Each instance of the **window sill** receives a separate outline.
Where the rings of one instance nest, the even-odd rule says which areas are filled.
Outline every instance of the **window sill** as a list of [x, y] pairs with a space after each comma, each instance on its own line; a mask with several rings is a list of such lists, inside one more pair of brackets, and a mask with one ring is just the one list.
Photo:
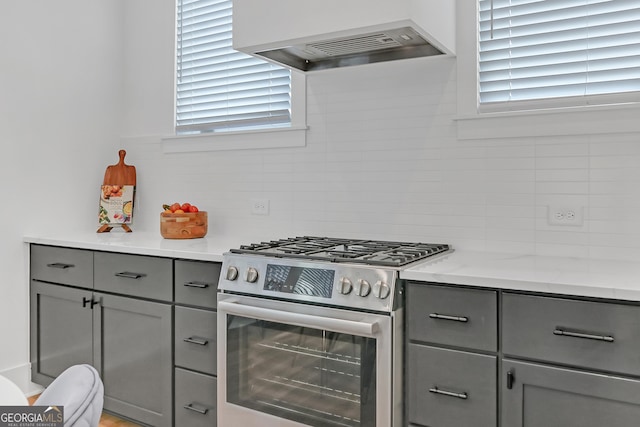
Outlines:
[[458, 139], [462, 140], [500, 138], [527, 137], [570, 135], [585, 135], [609, 133], [619, 133], [640, 132], [640, 104], [635, 103], [617, 105], [550, 109], [512, 112], [488, 113], [466, 116], [460, 116], [454, 119], [457, 127]]
[[170, 136], [161, 138], [163, 154], [211, 151], [240, 150], [297, 147], [304, 147], [306, 143], [306, 133], [308, 126], [293, 127], [254, 131], [230, 132], [199, 135]]

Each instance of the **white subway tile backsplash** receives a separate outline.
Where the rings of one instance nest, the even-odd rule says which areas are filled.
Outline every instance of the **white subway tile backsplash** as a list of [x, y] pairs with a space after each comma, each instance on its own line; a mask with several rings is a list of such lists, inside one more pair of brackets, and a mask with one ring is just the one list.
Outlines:
[[535, 189], [536, 193], [547, 194], [564, 194], [568, 195], [577, 194], [589, 194], [589, 182], [585, 181], [579, 182], [555, 181], [542, 181], [535, 183]]
[[[640, 134], [615, 134], [458, 140], [455, 119], [457, 112], [456, 61], [452, 58], [346, 68], [335, 72], [310, 74], [307, 78], [307, 138], [305, 147], [256, 150], [237, 150], [200, 153], [162, 154], [160, 142], [148, 137], [122, 139], [129, 156], [138, 166], [140, 203], [136, 226], [155, 231], [160, 203], [187, 198], [210, 212], [210, 233], [236, 234], [255, 240], [307, 234], [398, 240], [445, 242], [462, 249], [549, 255], [640, 258]], [[584, 207], [584, 225], [577, 227], [548, 225], [547, 207], [565, 204]], [[270, 199], [269, 216], [250, 215], [249, 200], [256, 197]]]
[[572, 143], [560, 142], [538, 144], [535, 148], [535, 155], [538, 157], [568, 157], [589, 156], [589, 145], [583, 142], [581, 143]]
[[560, 182], [564, 181], [577, 182], [587, 182], [589, 177], [589, 169], [542, 169], [536, 171], [535, 176], [536, 181], [541, 182]]
[[536, 159], [532, 157], [526, 157], [524, 158], [516, 157], [514, 158], [490, 158], [486, 159], [486, 164], [487, 170], [507, 170], [512, 169], [518, 170], [529, 169], [533, 170], [536, 166]]
[[589, 157], [585, 156], [569, 156], [565, 157], [536, 157], [535, 166], [537, 170], [546, 169], [585, 169], [589, 168]]

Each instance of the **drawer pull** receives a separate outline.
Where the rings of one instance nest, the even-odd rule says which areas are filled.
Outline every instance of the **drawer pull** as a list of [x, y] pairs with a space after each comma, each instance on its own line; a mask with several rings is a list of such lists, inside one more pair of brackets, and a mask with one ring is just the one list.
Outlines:
[[609, 335], [603, 335], [587, 333], [575, 331], [566, 330], [559, 327], [557, 327], [553, 332], [554, 335], [571, 337], [601, 341], [612, 343], [614, 342], [614, 337]]
[[64, 269], [76, 267], [74, 266], [76, 265], [64, 263], [50, 263], [46, 265], [48, 266], [47, 267], [59, 269]]
[[460, 322], [465, 323], [469, 321], [469, 318], [465, 316], [457, 316], [434, 313], [430, 313], [429, 317], [434, 319], [447, 320]]
[[468, 398], [468, 394], [465, 392], [459, 393], [440, 389], [436, 386], [435, 386], [431, 388], [430, 387], [429, 392], [442, 395], [453, 397], [465, 400]]
[[202, 282], [193, 281], [191, 282], [187, 282], [182, 285], [186, 287], [203, 288], [208, 288], [210, 285], [208, 283]]
[[183, 408], [189, 410], [196, 412], [203, 415], [207, 414], [209, 409], [207, 408], [198, 408], [192, 403], [189, 404], [185, 405], [184, 404]]
[[183, 339], [184, 342], [205, 346], [208, 344], [208, 340], [200, 338], [194, 337], [190, 337]]
[[146, 276], [146, 274], [139, 273], [125, 272], [118, 272], [120, 273], [115, 273], [115, 276], [124, 278], [133, 279], [138, 279], [142, 278]]

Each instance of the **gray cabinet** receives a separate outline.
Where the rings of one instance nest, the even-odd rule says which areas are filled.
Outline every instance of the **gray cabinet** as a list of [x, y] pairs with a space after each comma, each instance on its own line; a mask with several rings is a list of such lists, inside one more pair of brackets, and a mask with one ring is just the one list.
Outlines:
[[[640, 381], [633, 379], [596, 373], [505, 359], [502, 365], [502, 427], [629, 427], [638, 425], [640, 417]], [[512, 378], [507, 381], [507, 374]]]
[[496, 426], [496, 389], [495, 384], [497, 365], [495, 356], [491, 356], [429, 346], [410, 344], [408, 351], [408, 362], [410, 369], [407, 403], [409, 411], [408, 417], [411, 422], [426, 426], [443, 427], [483, 426]]
[[42, 385], [47, 386], [61, 373], [70, 366], [83, 363], [93, 364], [93, 313], [91, 304], [92, 292], [87, 290], [78, 289], [38, 282], [32, 282], [30, 292], [30, 316], [31, 332], [30, 337], [32, 381]]
[[[108, 254], [76, 249], [31, 245], [30, 271], [31, 275], [30, 298], [32, 380], [47, 387], [65, 368], [80, 363], [88, 363], [96, 367], [101, 375], [105, 390], [104, 409], [146, 425], [157, 427], [170, 427], [173, 419], [173, 364], [172, 357], [173, 335], [172, 293], [173, 260], [133, 255]], [[146, 290], [155, 299], [167, 299], [164, 301], [154, 301], [144, 298]]]
[[605, 302], [527, 295], [503, 292], [503, 354], [602, 371], [615, 372], [640, 376], [640, 306]]
[[640, 306], [618, 302], [528, 295], [503, 292], [503, 360], [501, 372], [502, 402], [501, 410], [503, 427], [544, 427], [551, 426], [574, 427], [625, 427], [637, 425], [640, 414], [640, 382], [637, 378], [640, 373]]
[[428, 283], [409, 283], [407, 287], [407, 322], [406, 407], [407, 421], [411, 426], [442, 427], [482, 426], [487, 427], [628, 427], [637, 425], [640, 418], [640, 307], [637, 303], [466, 287]]
[[497, 291], [416, 283], [409, 283], [407, 287], [407, 315], [406, 397], [405, 401], [407, 421], [411, 424], [432, 427], [497, 427], [497, 352], [498, 346], [497, 309]]
[[217, 377], [217, 347], [216, 343], [217, 325], [216, 307], [217, 301], [217, 287], [220, 271], [220, 263], [177, 260], [175, 267], [175, 350], [175, 388], [174, 409], [176, 426], [205, 427], [215, 427], [217, 423], [217, 391], [216, 387]]
[[171, 426], [172, 420], [172, 309], [171, 305], [120, 296], [95, 293], [98, 303], [94, 310], [94, 317], [102, 319], [94, 321], [94, 362], [102, 375], [105, 394], [104, 409], [152, 426]]
[[217, 424], [216, 377], [180, 368], [176, 368], [175, 373], [175, 392], [176, 396], [175, 421], [175, 427], [215, 427]]

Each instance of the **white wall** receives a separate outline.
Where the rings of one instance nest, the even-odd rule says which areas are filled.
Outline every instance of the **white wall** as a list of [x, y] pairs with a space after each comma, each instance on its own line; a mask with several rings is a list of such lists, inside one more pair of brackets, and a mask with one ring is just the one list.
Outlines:
[[[124, 104], [129, 118], [122, 141], [135, 159], [140, 171], [139, 200], [136, 227], [156, 230], [162, 202], [189, 201], [209, 211], [211, 234], [232, 234], [242, 236], [244, 244], [260, 239], [312, 234], [452, 243], [456, 248], [634, 259], [640, 254], [640, 136], [636, 119], [638, 111], [605, 112], [616, 120], [601, 120], [593, 126], [593, 113], [559, 113], [543, 117], [509, 117], [501, 120], [457, 123], [458, 114], [468, 114], [468, 108], [457, 100], [475, 99], [474, 84], [466, 78], [473, 63], [473, 25], [459, 25], [458, 58], [430, 58], [341, 69], [308, 75], [308, 126], [306, 148], [222, 151], [186, 154], [163, 154], [159, 137], [171, 134], [173, 74], [168, 65], [173, 59], [171, 35], [172, 1], [163, 0], [162, 6], [147, 0], [159, 15], [153, 19], [131, 19], [132, 47], [143, 42], [153, 54], [128, 64], [126, 82], [137, 90]], [[570, 203], [584, 207], [585, 224], [579, 227], [547, 225], [547, 205]], [[249, 200], [252, 196], [270, 199], [270, 216], [249, 215]], [[468, 20], [472, 0], [459, 0], [461, 16]], [[495, 126], [510, 130], [501, 138], [487, 138]], [[595, 131], [584, 136], [581, 124]], [[570, 118], [576, 132], [565, 128]]]
[[122, 10], [120, 1], [89, 2], [82, 0], [24, 0], [17, 2], [4, 2], [0, 20], [0, 38], [2, 45], [2, 69], [0, 73], [0, 137], [3, 161], [0, 176], [3, 183], [3, 205], [0, 211], [0, 233], [3, 237], [0, 247], [0, 268], [3, 277], [0, 283], [0, 372], [12, 378], [26, 389], [28, 381], [28, 268], [25, 261], [26, 247], [22, 242], [22, 236], [35, 230], [60, 229], [97, 229], [97, 207], [99, 192], [106, 166], [117, 162], [121, 117], [122, 93]]

